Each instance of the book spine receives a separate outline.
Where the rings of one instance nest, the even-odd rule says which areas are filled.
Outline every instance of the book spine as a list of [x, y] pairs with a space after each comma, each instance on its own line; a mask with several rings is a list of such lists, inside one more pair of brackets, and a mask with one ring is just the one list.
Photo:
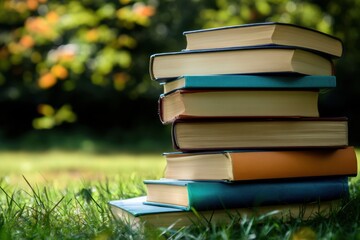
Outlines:
[[171, 135], [172, 145], [174, 149], [179, 151], [183, 151], [180, 147], [177, 141], [176, 127], [177, 121], [173, 121], [171, 127]]
[[179, 54], [182, 52], [172, 52], [170, 53], [166, 53], [154, 54], [150, 56], [149, 65], [149, 71], [150, 79], [157, 82], [161, 83], [174, 80], [178, 77], [159, 78], [155, 75], [154, 70], [154, 62], [157, 57], [161, 57], [163, 55], [170, 55]]
[[155, 81], [156, 79], [154, 75], [153, 68], [153, 64], [155, 56], [153, 55], [150, 56], [149, 65], [149, 71], [150, 79]]
[[266, 89], [271, 88], [291, 89], [296, 88], [300, 89], [305, 88], [311, 88], [315, 89], [322, 88], [332, 88], [336, 87], [336, 76], [319, 76], [321, 77], [313, 76], [296, 77], [274, 76], [266, 76], [244, 75], [229, 75], [227, 76], [185, 76], [185, 85], [184, 89], [199, 88], [246, 88], [250, 89], [253, 88], [260, 89], [262, 88]]
[[160, 120], [162, 124], [166, 124], [166, 123], [163, 118], [163, 101], [164, 95], [160, 95], [160, 96], [158, 100], [158, 115]]
[[324, 201], [337, 199], [349, 196], [347, 177], [338, 177], [336, 178], [315, 179], [284, 181], [277, 181], [238, 183], [216, 182], [196, 182], [188, 183], [188, 187], [190, 208], [198, 210], [227, 209], [233, 208], [283, 204], [300, 203], [306, 203], [316, 201]]

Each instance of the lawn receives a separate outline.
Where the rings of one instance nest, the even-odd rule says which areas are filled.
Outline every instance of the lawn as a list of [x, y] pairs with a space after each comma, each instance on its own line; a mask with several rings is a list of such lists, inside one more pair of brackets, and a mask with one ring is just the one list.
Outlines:
[[145, 194], [145, 189], [142, 183], [142, 179], [156, 179], [162, 176], [165, 164], [161, 154], [130, 154], [123, 153], [101, 154], [77, 152], [49, 151], [47, 152], [0, 152], [1, 165], [0, 172], [0, 239], [317, 239], [360, 239], [360, 183], [357, 178], [351, 178], [351, 199], [338, 211], [333, 213], [329, 218], [320, 217], [310, 220], [292, 219], [286, 222], [266, 216], [245, 219], [235, 218], [227, 225], [194, 225], [179, 230], [163, 229], [144, 231], [132, 228], [125, 223], [117, 222], [113, 219], [106, 204], [109, 200], [139, 196]]
[[84, 152], [54, 151], [47, 151], [45, 152], [0, 152], [0, 159], [1, 163], [0, 174], [3, 178], [3, 181], [12, 186], [26, 187], [27, 185], [23, 178], [23, 176], [35, 185], [50, 184], [56, 188], [68, 187], [70, 185], [78, 185], [84, 182], [89, 182], [102, 181], [106, 179], [123, 178], [132, 178], [137, 177], [141, 178], [160, 177], [165, 166], [165, 162], [161, 154], [133, 154], [119, 153], [100, 154]]

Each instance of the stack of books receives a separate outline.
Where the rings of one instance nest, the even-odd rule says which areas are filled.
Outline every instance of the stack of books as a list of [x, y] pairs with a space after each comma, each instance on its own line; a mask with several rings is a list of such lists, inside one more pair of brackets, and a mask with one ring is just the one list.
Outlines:
[[184, 32], [187, 40], [187, 48], [178, 52], [155, 54], [150, 57], [150, 77], [163, 85], [164, 92], [159, 99], [159, 116], [163, 124], [171, 124], [173, 146], [176, 152], [164, 153], [167, 164], [163, 179], [145, 180], [148, 196], [108, 202], [115, 217], [130, 220], [137, 223], [143, 221], [154, 226], [182, 226], [191, 224], [195, 221], [222, 221], [231, 220], [231, 214], [238, 216], [260, 214], [275, 210], [277, 216], [285, 218], [290, 216], [307, 218], [322, 213], [329, 213], [341, 200], [349, 195], [348, 177], [357, 175], [357, 161], [354, 148], [348, 145], [347, 119], [343, 117], [323, 117], [319, 115], [318, 100], [321, 88], [336, 88], [333, 60], [342, 56], [342, 42], [338, 39], [318, 31], [289, 24], [277, 23], [262, 23]]

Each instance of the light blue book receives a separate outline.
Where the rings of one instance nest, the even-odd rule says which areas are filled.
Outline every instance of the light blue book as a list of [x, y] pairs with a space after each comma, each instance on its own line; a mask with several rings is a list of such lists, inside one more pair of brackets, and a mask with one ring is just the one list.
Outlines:
[[167, 81], [160, 83], [164, 88], [164, 93], [168, 93], [180, 89], [224, 88], [247, 88], [251, 89], [254, 88], [265, 88], [263, 89], [272, 88], [289, 89], [293, 88], [302, 89], [300, 88], [306, 89], [313, 88], [317, 89], [322, 88], [332, 88], [336, 87], [336, 76], [324, 76], [308, 75], [304, 76], [300, 75], [295, 76], [283, 75], [242, 75], [195, 75], [193, 76], [184, 76], [171, 81]]
[[198, 211], [188, 210], [177, 208], [144, 204], [146, 202], [147, 196], [109, 201], [108, 205], [114, 218], [133, 228], [136, 228], [144, 226], [152, 229], [155, 227], [163, 227], [177, 229], [186, 226], [197, 224], [217, 223], [224, 224], [231, 222], [234, 217], [244, 217], [260, 215], [265, 215], [285, 219], [292, 217], [296, 217], [304, 219], [309, 219], [320, 214], [326, 216], [332, 211], [338, 209], [340, 205], [340, 201], [328, 201], [320, 202], [318, 201], [310, 203], [277, 205], [273, 206], [264, 206], [253, 208], [224, 209], [220, 210]]

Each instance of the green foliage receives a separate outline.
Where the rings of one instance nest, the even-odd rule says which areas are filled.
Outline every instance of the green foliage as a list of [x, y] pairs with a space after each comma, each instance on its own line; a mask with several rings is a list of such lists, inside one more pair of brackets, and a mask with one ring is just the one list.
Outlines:
[[[63, 91], [68, 91], [80, 86], [82, 81], [90, 80], [95, 85], [109, 85], [120, 86], [131, 80], [129, 73], [132, 62], [131, 50], [137, 47], [137, 40], [132, 36], [134, 31], [138, 31], [149, 24], [150, 18], [155, 12], [155, 8], [142, 2], [122, 1], [114, 1], [103, 4], [99, 2], [89, 2], [69, 1], [63, 2], [47, 0], [8, 1], [1, 8], [2, 24], [6, 26], [7, 31], [2, 34], [1, 65], [3, 84], [11, 82], [31, 88], [35, 91], [42, 91], [53, 87], [58, 84]], [[13, 16], [10, 22], [6, 19], [9, 15]]]
[[[7, 105], [14, 101], [19, 102], [26, 101], [31, 105], [32, 111], [33, 127], [37, 129], [48, 129], [66, 122], [71, 123], [76, 121], [77, 113], [72, 110], [71, 105], [76, 104], [72, 99], [82, 91], [82, 97], [94, 97], [105, 92], [99, 92], [96, 88], [112, 90], [111, 94], [118, 92], [128, 95], [138, 85], [138, 77], [142, 78], [145, 70], [138, 74], [134, 74], [138, 71], [133, 59], [136, 55], [135, 51], [140, 51], [145, 47], [136, 39], [141, 31], [150, 24], [150, 19], [156, 12], [155, 7], [141, 1], [107, 1], [105, 5], [102, 1], [77, 1], [27, 0], [21, 1], [5, 0], [0, 7], [0, 23], [3, 29], [0, 40], [0, 101]], [[53, 115], [45, 110], [52, 108]]]

